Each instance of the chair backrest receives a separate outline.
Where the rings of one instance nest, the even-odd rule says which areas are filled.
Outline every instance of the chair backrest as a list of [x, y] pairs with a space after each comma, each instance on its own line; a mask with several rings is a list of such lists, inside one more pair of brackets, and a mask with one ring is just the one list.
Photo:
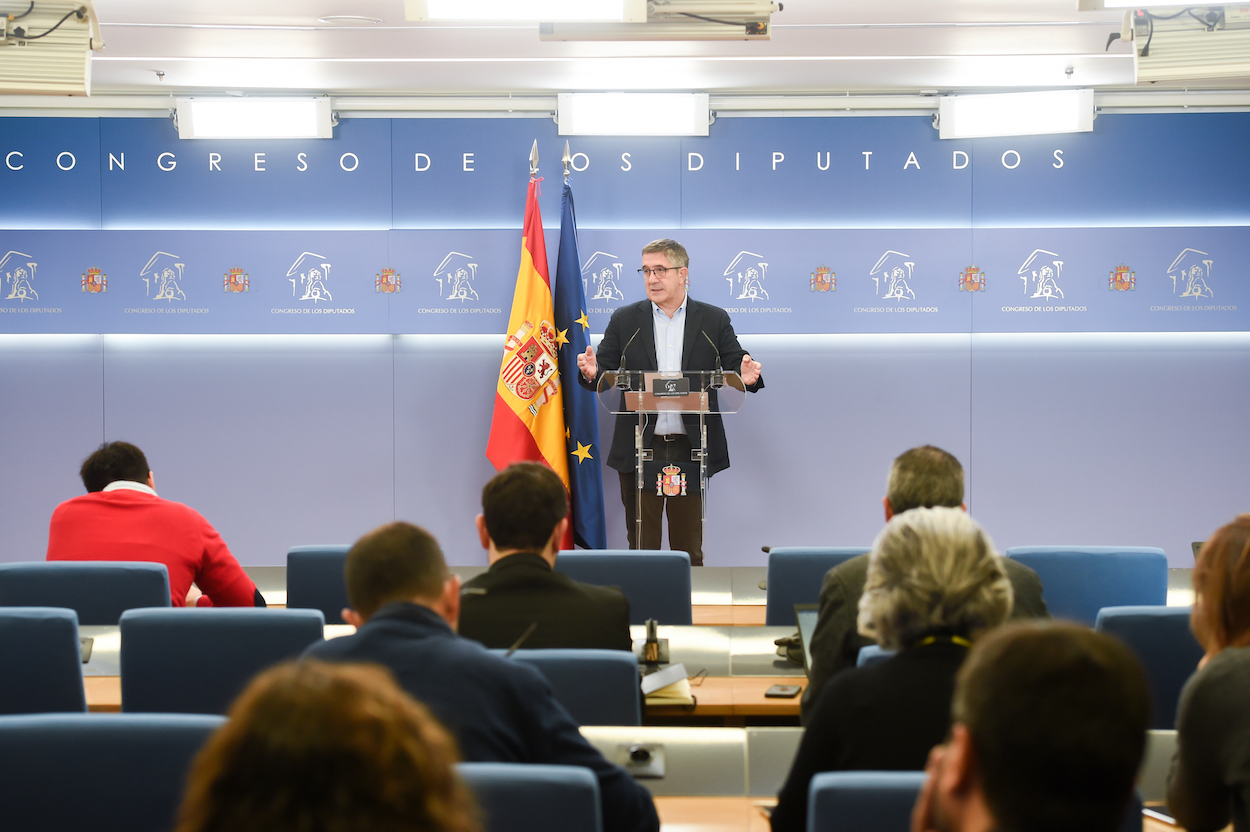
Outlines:
[[651, 617], [665, 625], [692, 625], [690, 561], [687, 553], [650, 550], [586, 550], [560, 552], [555, 563], [555, 570], [583, 583], [619, 587], [630, 603], [630, 624], [641, 624]]
[[1190, 630], [1190, 607], [1122, 606], [1102, 608], [1097, 615], [1095, 629], [1116, 636], [1130, 647], [1141, 661], [1150, 682], [1153, 705], [1151, 728], [1167, 730], [1175, 727], [1176, 711], [1181, 688], [1194, 672], [1204, 652]]
[[592, 649], [535, 649], [515, 651], [511, 659], [525, 662], [535, 667], [549, 682], [556, 698], [580, 725], [610, 725], [641, 726], [641, 694], [637, 659], [632, 653], [620, 650]]
[[1033, 569], [1041, 578], [1044, 599], [1051, 615], [1093, 625], [1099, 609], [1110, 606], [1141, 605], [1165, 605], [1167, 597], [1167, 559], [1162, 549], [1150, 547], [1054, 546], [1009, 547], [1005, 555]]
[[860, 771], [856, 772], [823, 772], [812, 778], [808, 794], [808, 832], [906, 832], [910, 827], [912, 811], [925, 778], [924, 772]]
[[85, 712], [87, 708], [83, 684], [81, 655], [76, 614], [72, 609], [41, 607], [0, 607], [0, 669], [0, 714], [25, 714], [59, 712]]
[[120, 624], [120, 653], [122, 710], [128, 712], [158, 712], [224, 714], [235, 697], [257, 673], [284, 660], [298, 657], [309, 645], [323, 638], [324, 620], [320, 611], [253, 608], [213, 608], [190, 610], [131, 610], [122, 616]]
[[342, 609], [349, 606], [344, 577], [344, 564], [351, 544], [297, 546], [288, 549], [286, 578], [287, 596], [286, 608], [308, 608], [321, 610], [327, 624], [344, 624], [341, 614]]
[[818, 603], [823, 577], [832, 568], [852, 558], [870, 552], [869, 547], [774, 547], [769, 551], [766, 596], [766, 626], [787, 626], [796, 625], [793, 605], [803, 603]]
[[483, 815], [485, 832], [602, 832], [602, 821], [598, 783], [590, 769], [576, 766], [506, 763], [459, 763], [457, 768], [476, 798]]
[[104, 561], [54, 561], [0, 564], [0, 606], [30, 606], [63, 607], [76, 610], [79, 626], [116, 625], [125, 610], [144, 607], [171, 607], [171, 597], [167, 567], [161, 563]]
[[60, 714], [52, 715], [0, 717], [0, 815], [5, 832], [81, 829], [96, 832], [167, 832], [171, 829], [191, 760], [224, 718], [209, 716], [130, 714]]
[[875, 644], [862, 647], [857, 655], [857, 667], [862, 667], [885, 661], [896, 655], [897, 651], [893, 650], [887, 650], [878, 645]]

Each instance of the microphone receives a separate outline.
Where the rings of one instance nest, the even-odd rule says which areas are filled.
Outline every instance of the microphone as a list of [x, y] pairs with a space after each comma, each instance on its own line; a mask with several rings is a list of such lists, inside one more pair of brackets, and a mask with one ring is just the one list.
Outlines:
[[725, 383], [725, 379], [720, 356], [719, 350], [706, 331], [701, 330], [701, 333], [713, 348], [716, 355], [716, 366], [709, 387], [713, 389], [718, 389], [723, 387]]
[[[619, 367], [617, 373], [617, 387], [626, 390], [630, 389], [630, 382], [626, 376], [625, 359], [627, 350], [641, 330], [640, 326], [628, 340], [625, 346], [622, 350]], [[622, 381], [623, 377], [626, 380]]]
[[510, 648], [505, 655], [505, 658], [511, 657], [537, 628], [539, 623], [533, 621], [529, 626]]

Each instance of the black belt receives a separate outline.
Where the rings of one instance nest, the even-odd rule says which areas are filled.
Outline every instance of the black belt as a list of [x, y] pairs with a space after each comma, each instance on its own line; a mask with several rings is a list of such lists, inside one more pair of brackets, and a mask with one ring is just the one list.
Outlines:
[[655, 435], [655, 439], [664, 441], [665, 442], [673, 442], [681, 440], [688, 441], [688, 435], [684, 434], [669, 434], [665, 435]]

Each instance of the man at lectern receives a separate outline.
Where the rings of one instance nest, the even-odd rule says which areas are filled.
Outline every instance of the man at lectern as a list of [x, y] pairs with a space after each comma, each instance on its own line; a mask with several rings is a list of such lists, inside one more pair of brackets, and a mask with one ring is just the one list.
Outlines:
[[[660, 239], [647, 244], [642, 251], [642, 267], [638, 271], [643, 280], [648, 299], [616, 309], [596, 352], [590, 348], [578, 357], [579, 383], [594, 390], [600, 368], [651, 371], [738, 371], [747, 390], [754, 392], [764, 387], [760, 365], [740, 345], [725, 310], [687, 297], [689, 259], [685, 248], [673, 239]], [[670, 548], [689, 552], [691, 565], [702, 566], [702, 499], [697, 476], [684, 489], [678, 477], [684, 479], [692, 461], [691, 450], [698, 447], [698, 414], [663, 413], [648, 418], [643, 437], [646, 447], [653, 450], [656, 470], [679, 469], [684, 473], [672, 473], [673, 487], [667, 489], [646, 483], [642, 491], [642, 542], [636, 540], [636, 509], [634, 435], [637, 419], [633, 414], [619, 414], [607, 463], [619, 473], [630, 548], [659, 549], [661, 516], [668, 513]], [[705, 418], [707, 437], [707, 476], [730, 467], [722, 416], [711, 412]]]

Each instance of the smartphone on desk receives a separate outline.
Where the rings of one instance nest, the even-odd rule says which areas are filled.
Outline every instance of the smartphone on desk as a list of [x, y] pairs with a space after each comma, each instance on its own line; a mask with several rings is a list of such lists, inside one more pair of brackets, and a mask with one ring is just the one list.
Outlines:
[[766, 698], [795, 698], [802, 690], [802, 685], [788, 685], [774, 684], [763, 693]]

